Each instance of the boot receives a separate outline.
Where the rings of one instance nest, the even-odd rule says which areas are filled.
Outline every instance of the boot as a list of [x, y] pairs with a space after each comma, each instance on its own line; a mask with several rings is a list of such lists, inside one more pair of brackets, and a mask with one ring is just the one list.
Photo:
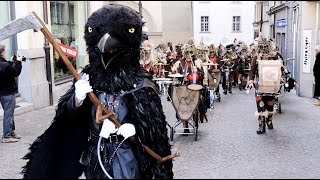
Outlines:
[[257, 134], [262, 134], [266, 132], [265, 126], [265, 122], [263, 118], [263, 120], [259, 119], [258, 118], [259, 126], [259, 127], [257, 131]]
[[273, 129], [272, 116], [273, 115], [269, 116], [268, 117], [266, 121], [266, 122], [268, 129]]
[[225, 88], [223, 93], [226, 95], [227, 93], [227, 88], [226, 90]]
[[229, 87], [228, 89], [230, 90], [228, 90], [231, 95], [232, 91], [232, 84], [233, 84], [235, 83], [231, 83], [230, 82]]

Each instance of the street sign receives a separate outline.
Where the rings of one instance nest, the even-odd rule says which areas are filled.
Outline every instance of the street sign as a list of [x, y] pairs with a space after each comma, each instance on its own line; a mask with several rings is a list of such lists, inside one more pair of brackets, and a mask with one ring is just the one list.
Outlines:
[[277, 20], [276, 22], [276, 26], [279, 27], [285, 27], [286, 25], [286, 20], [284, 19], [280, 19], [282, 20]]

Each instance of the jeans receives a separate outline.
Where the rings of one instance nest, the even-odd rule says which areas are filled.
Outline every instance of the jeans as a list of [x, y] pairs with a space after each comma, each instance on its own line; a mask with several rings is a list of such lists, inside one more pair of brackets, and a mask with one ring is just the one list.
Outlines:
[[16, 103], [15, 95], [14, 94], [12, 95], [0, 96], [0, 101], [4, 111], [3, 120], [3, 137], [6, 138], [11, 137], [12, 134], [14, 134], [15, 127], [14, 120], [14, 111]]

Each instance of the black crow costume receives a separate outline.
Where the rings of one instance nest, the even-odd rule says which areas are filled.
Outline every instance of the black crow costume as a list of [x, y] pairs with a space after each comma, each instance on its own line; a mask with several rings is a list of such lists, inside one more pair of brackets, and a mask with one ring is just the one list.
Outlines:
[[[47, 130], [31, 145], [29, 153], [25, 155], [24, 159], [28, 160], [22, 172], [25, 178], [78, 178], [84, 173], [87, 178], [108, 178], [104, 170], [114, 178], [172, 179], [173, 175], [172, 168], [172, 159], [159, 164], [157, 160], [143, 150], [142, 143], [162, 157], [172, 154], [167, 133], [166, 122], [160, 99], [155, 84], [151, 81], [152, 77], [139, 63], [140, 49], [142, 38], [142, 22], [138, 13], [127, 6], [118, 5], [107, 5], [94, 12], [89, 18], [85, 26], [84, 38], [86, 42], [89, 59], [89, 64], [83, 69], [82, 73], [89, 76], [87, 81], [81, 80], [77, 81], [60, 99], [53, 122]], [[90, 89], [107, 109], [114, 112], [116, 117], [121, 124], [117, 133], [108, 134], [108, 138], [100, 139], [101, 128], [111, 121], [105, 120], [103, 125], [96, 123], [96, 107], [86, 95], [79, 99], [79, 91], [90, 92]], [[132, 134], [124, 133], [125, 127], [119, 134], [120, 128], [126, 125], [133, 127], [135, 141], [126, 138]], [[88, 82], [87, 89], [81, 89], [78, 82]], [[104, 166], [100, 166], [97, 154], [101, 155], [99, 157]], [[98, 142], [102, 143], [98, 147]]]

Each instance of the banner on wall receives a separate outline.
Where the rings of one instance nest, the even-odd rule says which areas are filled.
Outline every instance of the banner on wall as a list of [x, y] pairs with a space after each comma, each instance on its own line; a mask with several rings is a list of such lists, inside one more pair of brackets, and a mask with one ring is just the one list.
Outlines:
[[302, 60], [303, 58], [302, 65], [302, 71], [305, 73], [311, 73], [311, 44], [312, 30], [304, 30], [303, 32], [303, 36], [302, 47], [303, 45], [302, 53]]

